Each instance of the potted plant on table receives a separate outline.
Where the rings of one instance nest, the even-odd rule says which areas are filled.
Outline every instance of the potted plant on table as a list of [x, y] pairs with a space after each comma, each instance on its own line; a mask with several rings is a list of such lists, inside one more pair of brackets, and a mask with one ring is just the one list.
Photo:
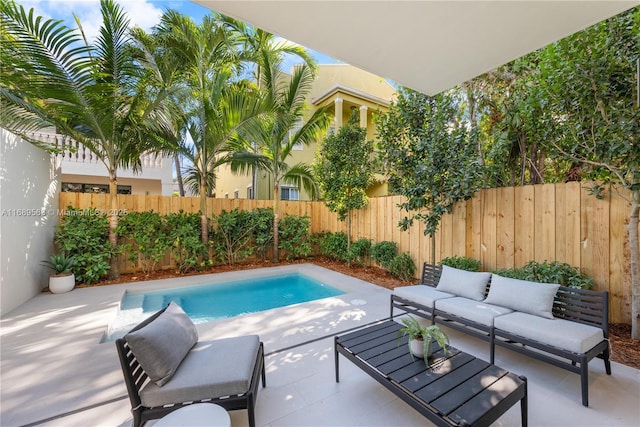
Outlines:
[[49, 279], [49, 290], [53, 293], [63, 293], [71, 291], [75, 285], [75, 277], [72, 271], [76, 264], [76, 262], [73, 256], [68, 257], [64, 254], [57, 255], [52, 255], [49, 260], [42, 261], [42, 264], [52, 269], [54, 273]]
[[407, 334], [409, 338], [408, 344], [411, 355], [420, 358], [424, 358], [426, 364], [428, 358], [433, 354], [432, 343], [435, 340], [438, 345], [442, 348], [446, 355], [448, 349], [449, 339], [445, 332], [437, 325], [423, 326], [419, 323], [417, 319], [411, 316], [402, 319], [403, 328], [398, 331], [398, 341]]

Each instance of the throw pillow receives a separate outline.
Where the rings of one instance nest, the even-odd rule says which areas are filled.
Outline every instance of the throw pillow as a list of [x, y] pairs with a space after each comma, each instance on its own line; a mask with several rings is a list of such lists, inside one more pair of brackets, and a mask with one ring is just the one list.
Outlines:
[[473, 272], [454, 268], [444, 265], [442, 268], [442, 272], [436, 289], [439, 291], [450, 293], [460, 297], [466, 297], [478, 301], [482, 301], [485, 297], [485, 292], [487, 284], [491, 277], [491, 273], [487, 272]]
[[168, 382], [192, 347], [196, 344], [198, 337], [197, 331], [192, 321], [179, 305], [171, 302], [163, 313], [149, 324], [138, 330], [130, 332], [125, 335], [125, 339], [142, 368], [153, 382], [160, 386]]
[[553, 319], [552, 308], [554, 298], [560, 286], [559, 284], [550, 284], [507, 278], [494, 274], [492, 280], [489, 293], [484, 302], [488, 304], [492, 304], [543, 317]]

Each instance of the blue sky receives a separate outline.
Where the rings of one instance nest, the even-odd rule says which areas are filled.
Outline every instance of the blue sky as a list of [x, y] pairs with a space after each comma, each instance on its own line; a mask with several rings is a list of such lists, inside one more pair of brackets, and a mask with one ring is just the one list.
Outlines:
[[[99, 0], [15, 0], [27, 9], [34, 8], [37, 15], [49, 18], [63, 19], [69, 26], [75, 27], [75, 22], [73, 18], [74, 13], [78, 16], [88, 37], [92, 38], [97, 34], [101, 21], [99, 5]], [[186, 0], [116, 0], [126, 11], [132, 23], [141, 27], [148, 31], [158, 23], [163, 12], [168, 9], [174, 9], [193, 18], [196, 22], [200, 22], [203, 16], [211, 12], [209, 9]], [[335, 63], [339, 62], [328, 56], [314, 51], [309, 50], [311, 54], [319, 64]], [[291, 60], [285, 63], [284, 69], [288, 70], [297, 60]]]

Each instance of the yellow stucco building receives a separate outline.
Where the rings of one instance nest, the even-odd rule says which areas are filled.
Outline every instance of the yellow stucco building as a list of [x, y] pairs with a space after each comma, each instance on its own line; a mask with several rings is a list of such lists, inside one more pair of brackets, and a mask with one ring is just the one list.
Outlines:
[[[367, 128], [367, 139], [376, 141], [376, 134], [374, 116], [379, 113], [387, 112], [391, 101], [395, 98], [396, 90], [385, 79], [347, 64], [324, 64], [317, 67], [316, 78], [307, 100], [309, 109], [307, 114], [311, 115], [316, 109], [328, 105], [333, 118], [330, 129], [335, 131], [345, 124], [355, 109], [359, 112], [360, 126]], [[216, 197], [269, 199], [273, 197], [272, 179], [269, 173], [257, 170], [256, 174], [235, 175], [225, 166], [218, 170], [215, 193]], [[293, 153], [287, 163], [291, 165], [299, 163], [313, 164], [318, 147], [317, 143], [304, 147], [295, 147]], [[304, 190], [287, 184], [281, 184], [281, 200], [309, 200], [309, 197]], [[380, 176], [376, 183], [367, 193], [371, 196], [386, 195], [386, 181]]]

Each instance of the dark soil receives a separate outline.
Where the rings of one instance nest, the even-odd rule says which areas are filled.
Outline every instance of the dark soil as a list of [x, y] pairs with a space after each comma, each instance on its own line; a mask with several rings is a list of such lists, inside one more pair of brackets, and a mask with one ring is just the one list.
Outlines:
[[[389, 289], [393, 289], [398, 286], [408, 285], [414, 282], [405, 282], [390, 275], [384, 270], [377, 267], [348, 265], [343, 262], [331, 260], [324, 258], [316, 258], [311, 261], [307, 260], [300, 262], [311, 262], [322, 267], [337, 271]], [[609, 324], [609, 334], [611, 346], [611, 356], [613, 361], [635, 368], [640, 369], [640, 341], [631, 340], [631, 325], [625, 324]], [[179, 274], [172, 270], [157, 271], [150, 274], [136, 273], [122, 274], [118, 280], [106, 280], [91, 286], [113, 284], [160, 279], [188, 275], [207, 274], [238, 270], [271, 267], [275, 265], [269, 261], [252, 261], [246, 263], [230, 266], [223, 265], [214, 267], [208, 270], [191, 273]], [[290, 263], [283, 260], [280, 265]], [[78, 285], [79, 288], [85, 285]]]

